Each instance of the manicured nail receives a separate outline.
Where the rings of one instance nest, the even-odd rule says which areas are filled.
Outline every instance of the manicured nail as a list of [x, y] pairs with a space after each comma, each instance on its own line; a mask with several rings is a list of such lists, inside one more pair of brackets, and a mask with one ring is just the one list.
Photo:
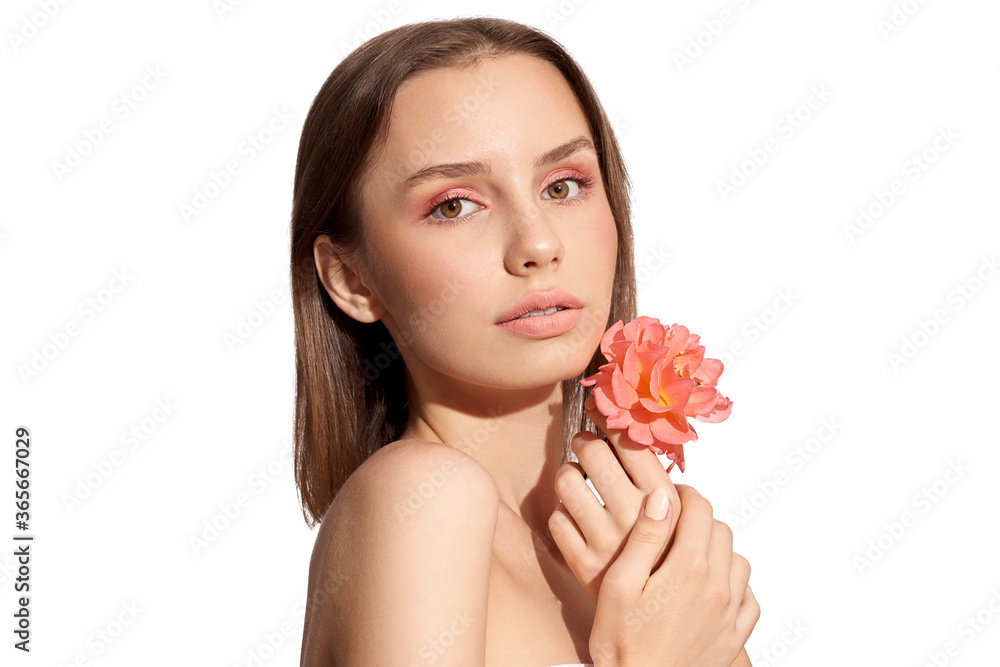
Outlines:
[[646, 501], [644, 512], [645, 516], [658, 521], [664, 519], [667, 513], [669, 502], [668, 494], [666, 489], [661, 487], [656, 487], [649, 495]]

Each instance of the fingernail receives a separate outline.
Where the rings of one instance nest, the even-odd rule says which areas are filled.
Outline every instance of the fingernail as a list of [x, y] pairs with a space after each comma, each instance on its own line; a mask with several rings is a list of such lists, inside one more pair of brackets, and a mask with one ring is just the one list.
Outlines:
[[644, 512], [645, 516], [658, 521], [664, 519], [667, 513], [669, 502], [667, 490], [661, 487], [656, 487], [649, 495], [646, 501]]

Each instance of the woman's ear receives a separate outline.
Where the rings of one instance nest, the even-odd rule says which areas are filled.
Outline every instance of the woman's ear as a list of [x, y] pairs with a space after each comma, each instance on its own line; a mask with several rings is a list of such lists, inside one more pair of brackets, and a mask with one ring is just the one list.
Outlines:
[[363, 279], [348, 262], [327, 235], [319, 235], [314, 243], [314, 259], [320, 279], [330, 297], [342, 311], [357, 321], [369, 323], [379, 320], [386, 310], [379, 297], [366, 286]]

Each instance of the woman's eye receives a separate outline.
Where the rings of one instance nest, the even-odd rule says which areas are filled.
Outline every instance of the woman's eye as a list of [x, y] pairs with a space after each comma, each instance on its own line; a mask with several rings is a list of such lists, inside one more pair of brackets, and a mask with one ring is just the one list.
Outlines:
[[442, 216], [431, 216], [446, 219], [455, 219], [469, 214], [474, 211], [466, 211], [463, 216], [463, 210], [471, 208], [471, 206], [475, 206], [475, 202], [468, 199], [460, 198], [453, 198], [438, 205], [433, 209], [432, 213], [440, 212]]
[[[433, 206], [426, 215], [435, 220], [458, 220], [469, 216], [484, 208], [471, 199], [462, 197], [453, 197]], [[568, 177], [553, 182], [547, 186], [543, 192], [543, 199], [570, 200], [576, 199], [583, 195], [583, 190], [593, 184], [592, 178]]]
[[544, 198], [561, 199], [571, 198], [577, 195], [581, 189], [579, 183], [574, 179], [562, 179], [551, 184], [546, 188], [545, 193], [550, 196]]

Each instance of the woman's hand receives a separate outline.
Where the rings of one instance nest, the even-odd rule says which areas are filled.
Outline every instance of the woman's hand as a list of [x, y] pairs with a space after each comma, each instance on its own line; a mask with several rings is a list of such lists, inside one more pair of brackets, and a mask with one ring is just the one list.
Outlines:
[[601, 588], [589, 644], [591, 658], [596, 667], [725, 667], [749, 664], [742, 648], [760, 616], [760, 609], [748, 584], [750, 566], [746, 559], [732, 551], [732, 531], [723, 523], [713, 518], [712, 505], [691, 486], [679, 485], [675, 488], [683, 504], [671, 549], [660, 567], [654, 567], [658, 552], [672, 534], [668, 528], [673, 511], [654, 494], [649, 495], [619, 556], [607, 571]]
[[[562, 502], [553, 512], [548, 522], [550, 532], [568, 566], [595, 603], [605, 572], [621, 551], [635, 523], [646, 496], [656, 487], [665, 488], [674, 509], [669, 528], [671, 536], [681, 509], [679, 496], [659, 459], [648, 447], [634, 443], [624, 430], [608, 429], [605, 417], [596, 409], [593, 397], [588, 397], [584, 405], [588, 416], [610, 440], [610, 445], [590, 432], [582, 431], [573, 436], [570, 445], [579, 462], [565, 462], [556, 473], [555, 488]], [[583, 477], [585, 471], [604, 503], [603, 507]], [[659, 565], [670, 546], [670, 540], [662, 547], [653, 569]]]

